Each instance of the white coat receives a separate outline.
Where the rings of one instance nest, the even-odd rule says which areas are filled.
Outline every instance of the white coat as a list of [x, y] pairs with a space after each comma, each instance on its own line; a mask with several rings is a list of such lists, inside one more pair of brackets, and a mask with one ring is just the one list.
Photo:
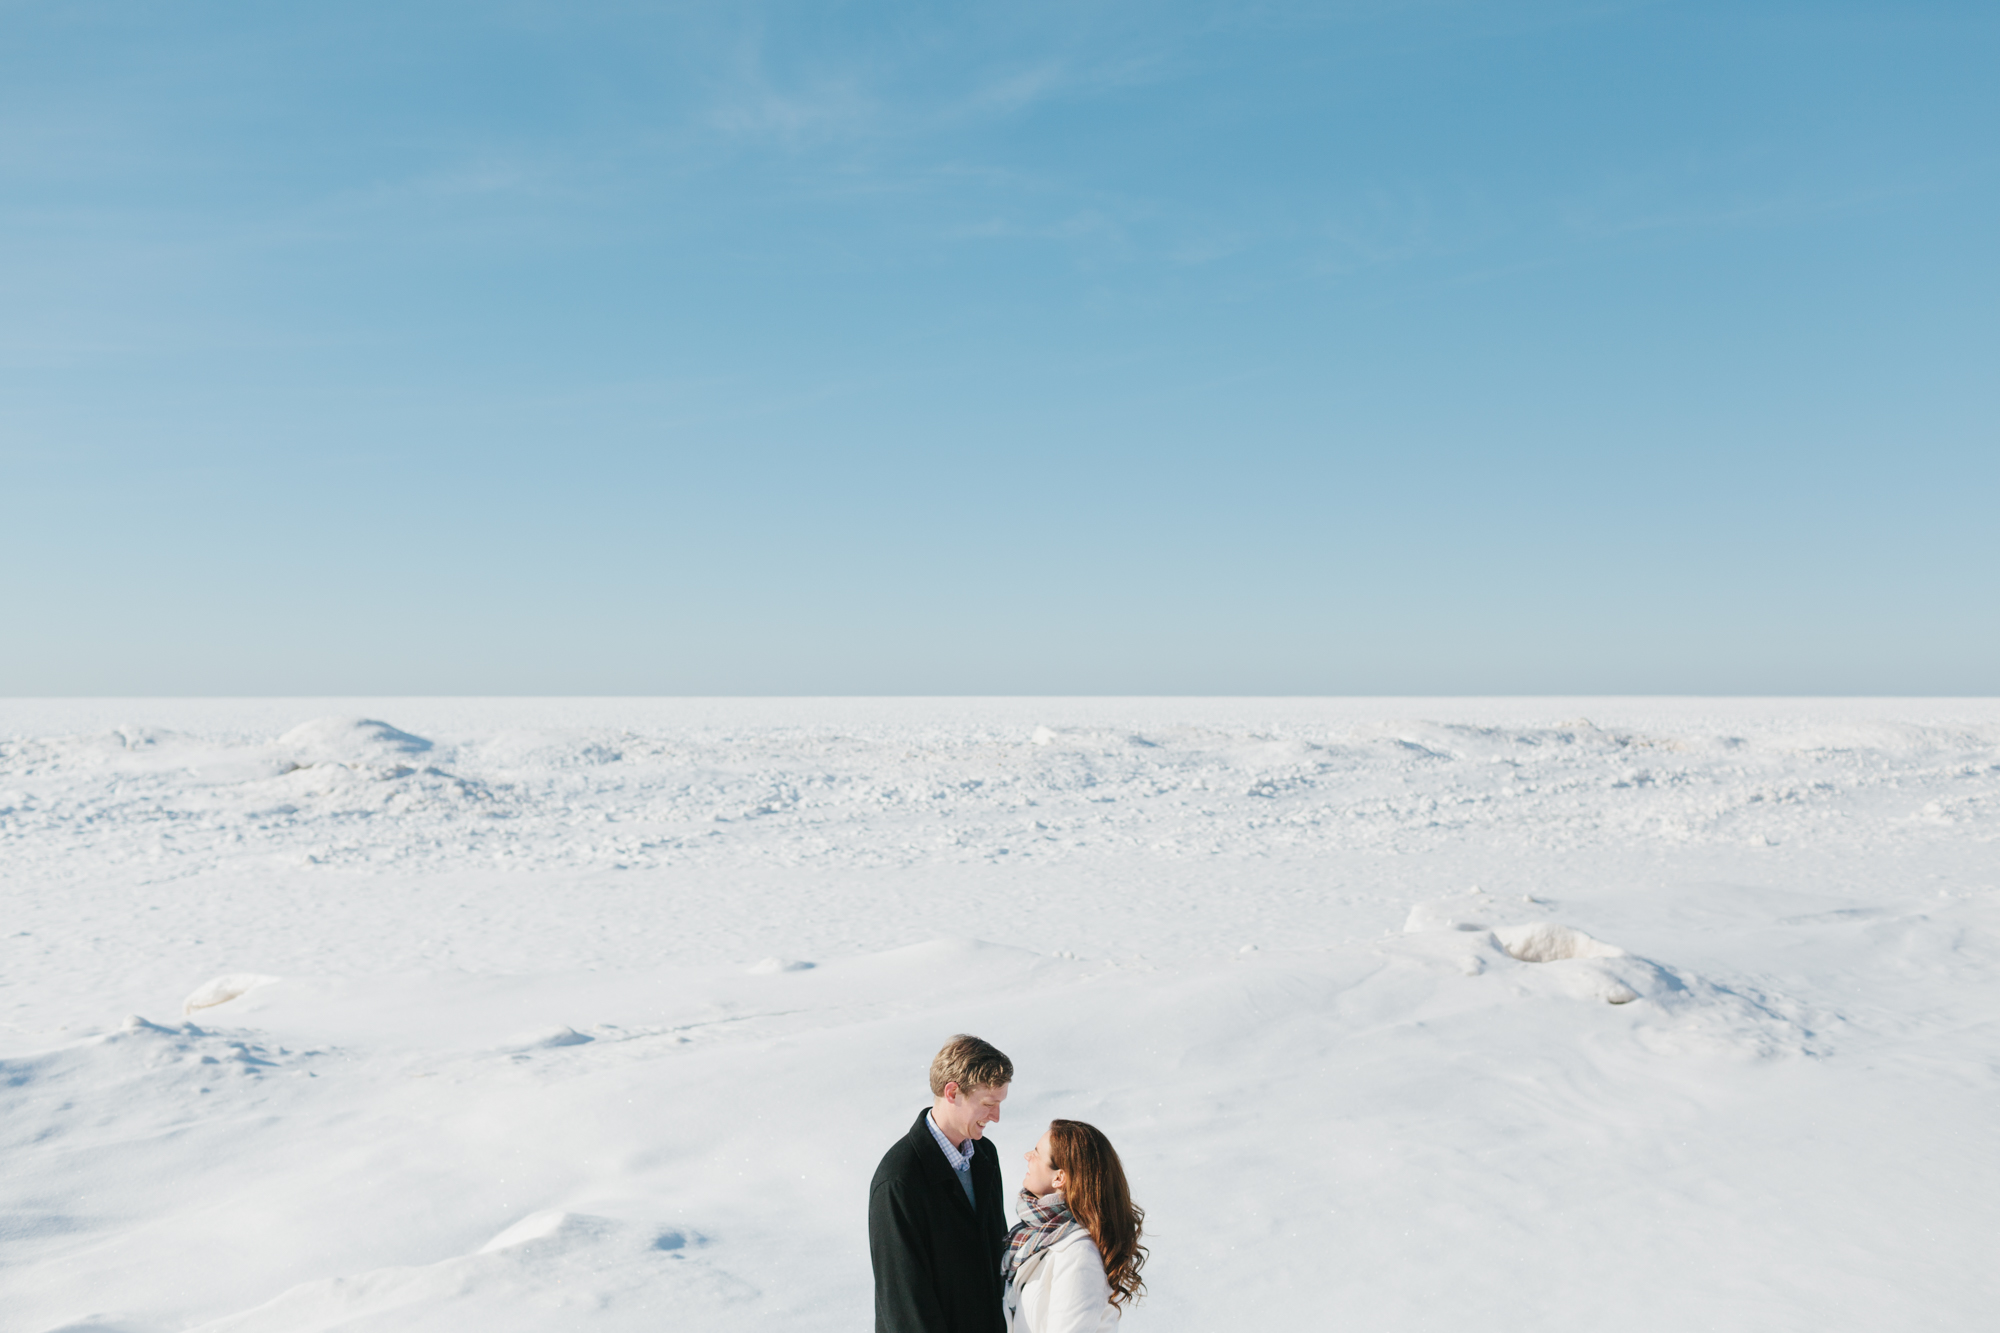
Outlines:
[[1008, 1333], [1109, 1333], [1117, 1328], [1121, 1312], [1110, 1303], [1111, 1292], [1100, 1252], [1086, 1229], [1079, 1226], [1052, 1246], [1033, 1254], [1022, 1264], [1004, 1294]]

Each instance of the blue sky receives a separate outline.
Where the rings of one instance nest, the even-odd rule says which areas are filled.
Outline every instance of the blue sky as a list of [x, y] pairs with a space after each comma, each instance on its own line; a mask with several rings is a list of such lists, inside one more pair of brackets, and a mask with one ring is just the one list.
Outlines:
[[2000, 9], [1977, 4], [478, 4], [0, 3], [0, 554], [9, 574], [0, 634], [0, 693], [2000, 693]]

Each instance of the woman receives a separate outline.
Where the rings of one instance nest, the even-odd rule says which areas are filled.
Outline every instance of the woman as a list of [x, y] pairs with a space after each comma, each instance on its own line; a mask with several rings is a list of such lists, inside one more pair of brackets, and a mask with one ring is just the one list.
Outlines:
[[1010, 1231], [1003, 1273], [1007, 1283], [1005, 1299], [1009, 1333], [1102, 1333], [1117, 1327], [1123, 1307], [1144, 1291], [1139, 1273], [1148, 1252], [1139, 1244], [1144, 1213], [1132, 1203], [1122, 1164], [1107, 1138], [1091, 1124], [1057, 1119], [1025, 1157], [1028, 1167], [1019, 1203], [1021, 1221]]

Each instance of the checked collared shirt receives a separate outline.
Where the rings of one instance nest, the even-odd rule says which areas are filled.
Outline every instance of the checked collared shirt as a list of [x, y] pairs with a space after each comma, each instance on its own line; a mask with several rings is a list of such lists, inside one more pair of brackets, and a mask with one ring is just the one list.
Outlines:
[[925, 1113], [925, 1124], [945, 1155], [949, 1164], [957, 1175], [969, 1203], [976, 1205], [971, 1173], [973, 1151], [961, 1152], [957, 1146], [950, 1142], [936, 1124], [930, 1113]]

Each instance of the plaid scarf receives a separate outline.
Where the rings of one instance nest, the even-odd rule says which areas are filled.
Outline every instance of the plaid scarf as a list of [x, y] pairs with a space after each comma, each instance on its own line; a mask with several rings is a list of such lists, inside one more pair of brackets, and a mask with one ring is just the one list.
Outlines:
[[1009, 1232], [1002, 1272], [1004, 1280], [1012, 1282], [1019, 1265], [1038, 1251], [1047, 1248], [1077, 1226], [1062, 1198], [1054, 1193], [1041, 1199], [1024, 1189], [1019, 1194], [1019, 1210], [1021, 1218]]

